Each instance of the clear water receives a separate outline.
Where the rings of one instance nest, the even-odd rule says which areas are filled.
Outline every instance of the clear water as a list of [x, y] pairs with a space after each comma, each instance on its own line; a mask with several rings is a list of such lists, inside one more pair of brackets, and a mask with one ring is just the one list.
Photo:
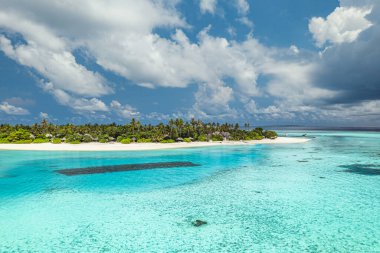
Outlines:
[[[307, 131], [309, 137], [317, 137], [305, 144], [288, 144], [202, 148], [141, 152], [50, 152], [0, 151], [0, 252], [380, 252], [380, 174], [380, 133]], [[189, 161], [203, 165], [199, 167], [136, 171], [67, 177], [53, 171], [59, 169], [131, 163], [164, 162], [169, 161]], [[205, 220], [208, 224], [196, 228], [190, 223], [197, 219]], [[288, 133], [297, 137], [306, 131]]]

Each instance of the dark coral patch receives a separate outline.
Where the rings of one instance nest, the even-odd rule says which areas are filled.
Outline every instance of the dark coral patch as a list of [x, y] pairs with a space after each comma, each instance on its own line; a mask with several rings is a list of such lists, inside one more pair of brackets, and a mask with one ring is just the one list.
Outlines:
[[200, 166], [199, 164], [195, 164], [191, 162], [162, 162], [160, 163], [155, 163], [133, 164], [115, 165], [107, 166], [91, 167], [87, 168], [69, 169], [55, 170], [55, 172], [69, 176], [81, 175], [88, 174], [94, 174], [107, 173], [127, 171], [145, 170], [150, 169], [175, 168], [173, 167], [189, 167]]
[[340, 167], [346, 169], [341, 171], [343, 172], [352, 173], [363, 175], [367, 175], [371, 176], [380, 175], [380, 165], [370, 164], [352, 164], [350, 165], [342, 165], [338, 167]]

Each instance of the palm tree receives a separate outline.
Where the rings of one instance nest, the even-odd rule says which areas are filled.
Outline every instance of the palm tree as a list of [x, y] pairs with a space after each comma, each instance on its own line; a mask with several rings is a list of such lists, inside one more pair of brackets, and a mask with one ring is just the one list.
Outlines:
[[130, 125], [132, 129], [132, 134], [134, 135], [135, 134], [136, 122], [135, 118], [132, 118], [130, 124]]
[[183, 119], [179, 118], [175, 120], [175, 124], [178, 130], [180, 138], [181, 136], [182, 138], [181, 134], [182, 136], [182, 128], [184, 123]]
[[170, 128], [170, 138], [172, 138], [173, 130], [173, 126], [174, 128], [175, 123], [173, 119], [170, 119], [168, 123], [168, 124]]

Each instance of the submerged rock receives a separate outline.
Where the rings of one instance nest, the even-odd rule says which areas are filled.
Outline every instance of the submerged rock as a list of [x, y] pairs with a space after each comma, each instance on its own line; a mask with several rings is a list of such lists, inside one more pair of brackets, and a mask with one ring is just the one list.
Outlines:
[[152, 163], [132, 164], [116, 165], [102, 166], [92, 167], [73, 169], [67, 169], [55, 170], [55, 172], [68, 176], [72, 176], [88, 174], [113, 173], [114, 172], [133, 171], [139, 170], [156, 169], [171, 168], [180, 167], [191, 167], [200, 166], [199, 164], [195, 164], [191, 162], [184, 162], [166, 162]]
[[364, 175], [373, 176], [380, 175], [380, 165], [376, 164], [353, 164], [349, 165], [342, 165], [338, 167], [344, 168], [346, 169], [341, 171], [343, 172], [352, 173]]
[[208, 223], [205, 221], [200, 220], [196, 220], [192, 222], [192, 225], [196, 227], [199, 227]]

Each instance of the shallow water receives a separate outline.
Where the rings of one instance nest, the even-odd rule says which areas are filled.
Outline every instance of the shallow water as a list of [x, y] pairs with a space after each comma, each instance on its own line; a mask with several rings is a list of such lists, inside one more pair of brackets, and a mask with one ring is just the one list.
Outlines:
[[[313, 131], [288, 131], [288, 136], [299, 136], [304, 133], [313, 138], [309, 143], [247, 146], [234, 146], [135, 152], [56, 152], [0, 151], [0, 252], [380, 252], [380, 133]], [[53, 171], [61, 169], [80, 168], [126, 164], [169, 162], [192, 162], [201, 166], [83, 175], [69, 177]], [[198, 227], [191, 225], [197, 218], [208, 223]]]

